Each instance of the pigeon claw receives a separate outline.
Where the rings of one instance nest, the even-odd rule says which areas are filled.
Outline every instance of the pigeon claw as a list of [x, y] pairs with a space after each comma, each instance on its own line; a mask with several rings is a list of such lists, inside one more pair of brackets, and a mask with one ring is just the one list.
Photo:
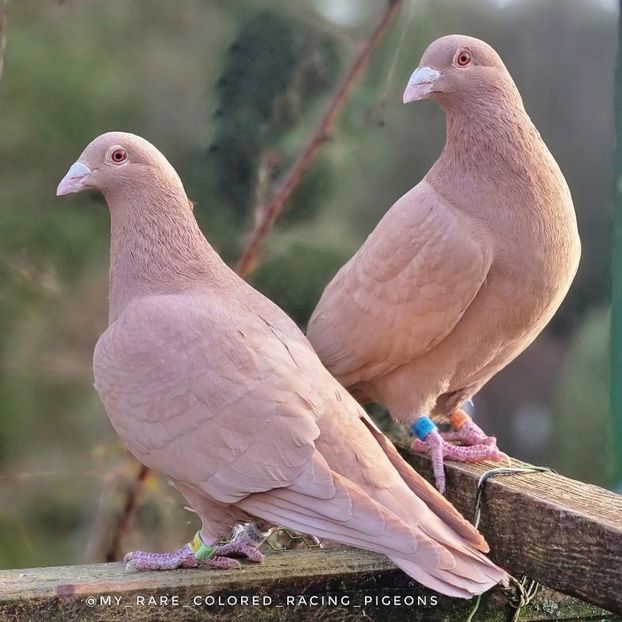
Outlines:
[[478, 462], [487, 460], [500, 461], [507, 458], [506, 454], [500, 452], [496, 445], [482, 444], [468, 446], [452, 445], [444, 439], [438, 431], [434, 430], [428, 433], [424, 440], [415, 439], [411, 445], [411, 449], [417, 453], [425, 453], [431, 456], [436, 486], [440, 493], [445, 494], [446, 480], [444, 468], [444, 458], [461, 462]]
[[254, 563], [261, 563], [265, 560], [262, 553], [250, 545], [243, 543], [234, 542], [214, 547], [214, 554], [205, 560], [198, 560], [188, 543], [182, 548], [166, 553], [154, 553], [139, 551], [130, 552], [123, 558], [128, 572], [147, 571], [161, 571], [182, 568], [188, 568], [209, 567], [222, 570], [241, 568], [241, 564], [236, 558], [245, 558]]
[[441, 436], [445, 441], [452, 442], [457, 442], [463, 445], [471, 446], [478, 445], [485, 445], [497, 447], [497, 441], [496, 437], [486, 435], [480, 427], [469, 418], [457, 431], [453, 429], [445, 432], [439, 432]]
[[[264, 559], [264, 555], [256, 548], [248, 543], [236, 541], [234, 541], [215, 547], [214, 557], [230, 558], [245, 558], [254, 563], [263, 563]], [[213, 558], [213, 557], [208, 559], [208, 563]]]

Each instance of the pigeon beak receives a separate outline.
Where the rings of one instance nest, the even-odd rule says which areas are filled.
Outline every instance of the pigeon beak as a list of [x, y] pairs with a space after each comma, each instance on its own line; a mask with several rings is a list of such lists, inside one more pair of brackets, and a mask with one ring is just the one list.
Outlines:
[[85, 188], [85, 183], [87, 178], [92, 172], [90, 168], [78, 161], [71, 165], [71, 166], [57, 187], [56, 195], [60, 196], [81, 191]]
[[403, 97], [403, 103], [407, 103], [423, 99], [433, 91], [435, 81], [441, 76], [440, 72], [429, 67], [424, 66], [416, 69], [411, 76], [404, 92]]

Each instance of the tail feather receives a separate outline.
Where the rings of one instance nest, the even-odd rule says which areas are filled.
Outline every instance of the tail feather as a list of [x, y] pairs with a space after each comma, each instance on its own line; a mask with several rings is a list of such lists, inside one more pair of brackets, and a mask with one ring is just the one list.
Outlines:
[[[269, 522], [352, 546], [385, 554], [399, 567], [420, 583], [438, 592], [451, 596], [468, 598], [485, 591], [506, 579], [506, 574], [471, 545], [462, 541], [449, 529], [444, 530], [451, 536], [437, 539], [433, 536], [435, 529], [426, 529], [414, 516], [412, 526], [388, 508], [373, 499], [354, 483], [332, 471], [336, 495], [331, 499], [318, 500], [292, 487], [253, 494], [237, 503], [248, 514]], [[440, 522], [438, 518], [430, 514], [434, 521]]]
[[390, 557], [392, 561], [407, 574], [423, 585], [445, 595], [467, 599], [485, 592], [499, 584], [507, 585], [507, 574], [488, 561], [488, 567], [475, 567], [471, 564], [471, 577], [466, 577], [447, 570], [422, 567], [417, 561], [407, 560], [397, 557]]
[[371, 419], [361, 408], [362, 414], [360, 418], [374, 437], [394, 467], [407, 485], [428, 507], [436, 515], [462, 538], [476, 548], [484, 553], [489, 551], [488, 545], [483, 537], [472, 524], [467, 521], [449, 501], [444, 497], [411, 466], [402, 457], [393, 444], [377, 427]]
[[[245, 511], [264, 520], [323, 538], [329, 539], [353, 546], [389, 555], [416, 555], [420, 563], [442, 568], [452, 568], [455, 564], [453, 556], [443, 547], [437, 544], [417, 527], [411, 528], [389, 510], [375, 501], [349, 480], [334, 473], [336, 492], [334, 498], [317, 503], [316, 499], [291, 489], [277, 489], [249, 496], [238, 503]], [[349, 515], [335, 519], [334, 506], [349, 506]]]

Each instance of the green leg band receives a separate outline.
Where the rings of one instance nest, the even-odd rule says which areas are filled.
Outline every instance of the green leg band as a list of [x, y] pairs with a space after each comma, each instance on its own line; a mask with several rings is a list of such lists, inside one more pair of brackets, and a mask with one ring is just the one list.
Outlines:
[[215, 548], [207, 545], [203, 542], [199, 531], [198, 530], [192, 541], [189, 545], [194, 555], [197, 560], [202, 560], [207, 559], [214, 555], [215, 551]]

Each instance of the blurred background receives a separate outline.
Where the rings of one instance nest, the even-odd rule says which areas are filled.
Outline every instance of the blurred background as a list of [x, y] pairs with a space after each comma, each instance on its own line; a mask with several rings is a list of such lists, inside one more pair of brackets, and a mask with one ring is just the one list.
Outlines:
[[[91, 360], [94, 344], [107, 323], [108, 214], [101, 198], [84, 194], [55, 199], [55, 186], [88, 142], [111, 128], [142, 134], [162, 150], [180, 173], [206, 236], [230, 264], [237, 260], [257, 212], [311, 135], [360, 46], [374, 29], [387, 5], [379, 0], [187, 0], [175, 3], [164, 0], [9, 0], [4, 73], [0, 81], [0, 568], [102, 561], [137, 465], [120, 446], [92, 386]], [[608, 300], [613, 174], [613, 87], [618, 24], [614, 0], [403, 0], [399, 13], [370, 60], [321, 152], [297, 189], [262, 254], [251, 282], [304, 326], [326, 282], [355, 251], [391, 204], [420, 180], [439, 154], [444, 141], [443, 114], [431, 101], [403, 107], [401, 92], [427, 44], [440, 35], [457, 32], [484, 38], [498, 50], [515, 79], [530, 114], [566, 176], [574, 198], [583, 245], [581, 268], [569, 295], [554, 320], [529, 350], [490, 382], [475, 399], [475, 414], [486, 432], [498, 435], [501, 448], [515, 457], [550, 466], [571, 477], [609, 487], [612, 450], [608, 438]], [[144, 547], [159, 550], [175, 547], [193, 532], [194, 519], [162, 477], [149, 477], [126, 549]]]

